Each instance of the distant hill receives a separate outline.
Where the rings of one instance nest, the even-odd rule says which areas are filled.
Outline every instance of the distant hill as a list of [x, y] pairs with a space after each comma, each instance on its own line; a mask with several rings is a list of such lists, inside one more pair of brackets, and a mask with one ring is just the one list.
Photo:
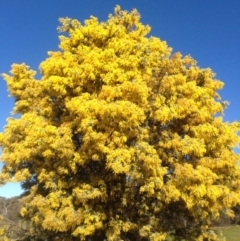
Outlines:
[[16, 197], [10, 198], [0, 197], [0, 211], [2, 216], [4, 216], [13, 221], [15, 221], [19, 219], [19, 213], [22, 203], [21, 205], [20, 197]]
[[[1, 228], [5, 227], [8, 233], [7, 237], [12, 239], [10, 240], [18, 240], [19, 237], [23, 236], [23, 234], [24, 230], [22, 230], [19, 224], [21, 223], [20, 220], [20, 215], [19, 213], [22, 205], [20, 197], [16, 197], [10, 198], [0, 197], [0, 213], [1, 217], [0, 222], [0, 226]], [[0, 234], [0, 241], [2, 237]]]

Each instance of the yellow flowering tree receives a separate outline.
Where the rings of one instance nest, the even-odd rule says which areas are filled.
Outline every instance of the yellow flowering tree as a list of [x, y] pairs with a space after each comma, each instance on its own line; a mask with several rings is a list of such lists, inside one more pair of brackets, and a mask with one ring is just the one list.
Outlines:
[[1, 181], [20, 181], [25, 192], [24, 206], [21, 210], [22, 217], [31, 222], [33, 227], [48, 233], [51, 240], [143, 240], [160, 241], [167, 240], [171, 237], [187, 240], [218, 240], [216, 234], [210, 230], [211, 221], [217, 218], [222, 210], [231, 216], [231, 208], [240, 201], [240, 171], [237, 163], [240, 157], [233, 150], [240, 142], [238, 134], [240, 127], [238, 122], [230, 123], [224, 122], [222, 116], [227, 103], [221, 101], [217, 91], [223, 87], [223, 83], [215, 79], [211, 68], [203, 69], [197, 66], [196, 61], [189, 56], [182, 57], [180, 53], [172, 54], [166, 43], [158, 38], [148, 36], [151, 27], [141, 24], [139, 14], [135, 9], [131, 12], [123, 11], [117, 5], [114, 15], [109, 15], [107, 22], [100, 22], [93, 16], [82, 24], [75, 19], [61, 18], [59, 31], [66, 32], [60, 38], [60, 51], [48, 53], [49, 57], [40, 64], [41, 79], [36, 81], [34, 71], [24, 64], [13, 64], [10, 75], [4, 74], [10, 94], [16, 99], [13, 113], [21, 114], [19, 118], [10, 118], [0, 138], [4, 166], [1, 175]]

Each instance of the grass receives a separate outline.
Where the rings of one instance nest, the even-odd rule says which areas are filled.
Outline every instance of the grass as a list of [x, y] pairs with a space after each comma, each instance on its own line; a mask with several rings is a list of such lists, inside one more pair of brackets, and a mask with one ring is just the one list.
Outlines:
[[[214, 227], [211, 228], [211, 230], [213, 230], [218, 234], [219, 234], [221, 238], [225, 237], [226, 239], [226, 241], [240, 241], [240, 225], [232, 225], [230, 226]], [[176, 240], [173, 238], [175, 237], [170, 236], [167, 240], [172, 241]]]
[[228, 227], [215, 228], [215, 230], [217, 230], [221, 231], [223, 235], [226, 239], [226, 241], [240, 241], [240, 226], [226, 226]]

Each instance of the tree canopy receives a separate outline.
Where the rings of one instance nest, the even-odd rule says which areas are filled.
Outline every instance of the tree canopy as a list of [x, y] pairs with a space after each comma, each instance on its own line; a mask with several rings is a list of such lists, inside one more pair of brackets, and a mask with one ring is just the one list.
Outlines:
[[222, 117], [228, 102], [222, 102], [218, 93], [223, 86], [210, 68], [200, 68], [191, 56], [183, 56], [179, 53], [173, 53], [166, 43], [158, 38], [149, 36], [150, 27], [140, 23], [140, 15], [135, 9], [131, 12], [123, 11], [117, 5], [114, 15], [109, 15], [107, 22], [99, 22], [97, 18], [92, 16], [82, 24], [74, 18], [60, 18], [61, 25], [58, 30], [65, 33], [60, 37], [59, 51], [48, 53], [49, 57], [40, 64], [41, 79], [35, 79], [36, 72], [24, 64], [13, 64], [10, 75], [3, 73], [10, 95], [16, 99], [13, 113], [20, 114], [18, 119], [11, 117], [0, 136], [0, 145], [2, 149], [1, 160], [5, 163], [0, 176], [1, 182], [14, 181], [21, 182], [25, 193], [23, 198], [24, 206], [21, 210], [22, 217], [34, 227], [48, 234], [51, 240], [144, 240], [159, 241], [182, 238], [186, 240], [217, 240], [216, 234], [210, 230], [211, 221], [218, 218], [221, 210], [232, 216], [231, 208], [240, 202], [240, 171], [237, 163], [240, 158], [233, 150], [239, 145], [240, 124], [224, 122]]

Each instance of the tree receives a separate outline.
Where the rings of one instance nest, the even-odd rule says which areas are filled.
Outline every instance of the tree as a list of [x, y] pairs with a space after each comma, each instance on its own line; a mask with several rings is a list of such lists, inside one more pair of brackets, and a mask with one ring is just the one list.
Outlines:
[[0, 197], [0, 234], [1, 240], [7, 241], [14, 240], [27, 237], [28, 231], [28, 225], [26, 226], [22, 221], [19, 216], [21, 216], [19, 214], [21, 206], [21, 202], [19, 198], [18, 197], [8, 198]]
[[14, 113], [20, 114], [20, 118], [9, 118], [8, 123], [0, 137], [4, 165], [1, 175], [3, 181], [20, 181], [25, 192], [21, 214], [24, 219], [31, 220], [33, 226], [48, 233], [51, 240], [167, 240], [173, 237], [177, 240], [217, 240], [216, 234], [210, 230], [211, 221], [217, 218], [222, 210], [232, 216], [231, 208], [240, 201], [240, 171], [237, 163], [239, 156], [234, 151], [240, 140], [238, 134], [240, 127], [238, 122], [229, 123], [223, 121], [223, 114], [228, 102], [221, 102], [217, 91], [223, 87], [223, 83], [215, 79], [212, 70], [198, 67], [195, 60], [189, 56], [182, 57], [180, 53], [172, 54], [166, 43], [155, 37], [147, 37], [151, 27], [141, 24], [139, 14], [135, 9], [131, 12], [123, 11], [117, 5], [114, 15], [110, 15], [106, 22], [99, 22], [96, 17], [91, 17], [82, 24], [75, 19], [60, 18], [61, 25], [58, 30], [65, 32], [60, 38], [60, 51], [48, 53], [49, 57], [40, 64], [41, 80], [36, 80], [34, 71], [24, 64], [12, 64], [11, 75], [3, 74], [10, 93], [15, 99]]

